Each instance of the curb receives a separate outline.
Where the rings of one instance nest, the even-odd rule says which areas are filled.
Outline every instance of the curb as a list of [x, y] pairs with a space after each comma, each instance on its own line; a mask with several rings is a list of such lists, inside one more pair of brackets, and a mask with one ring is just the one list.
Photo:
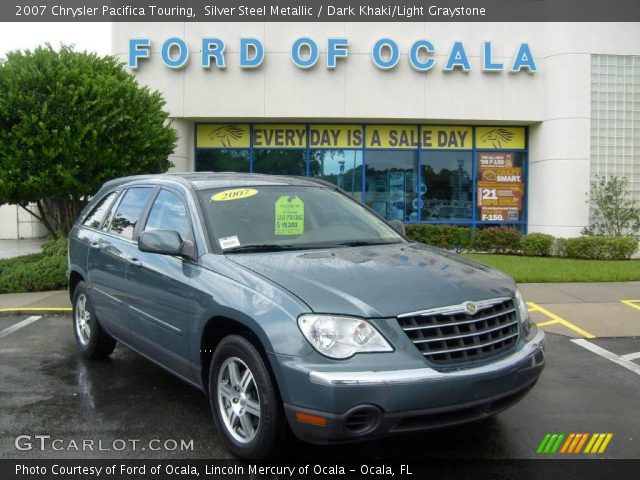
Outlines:
[[9, 313], [16, 312], [20, 313], [31, 312], [71, 312], [73, 308], [69, 307], [20, 307], [16, 308], [0, 308], [0, 313]]

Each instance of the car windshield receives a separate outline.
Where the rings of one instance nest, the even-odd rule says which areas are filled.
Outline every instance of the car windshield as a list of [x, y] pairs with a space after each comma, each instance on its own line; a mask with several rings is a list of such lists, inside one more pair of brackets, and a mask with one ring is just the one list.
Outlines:
[[271, 185], [240, 188], [207, 190], [200, 193], [200, 199], [211, 239], [226, 253], [236, 253], [256, 251], [269, 251], [385, 244], [406, 242], [403, 238], [382, 220], [369, 212], [361, 205], [335, 190], [323, 187], [307, 186]]

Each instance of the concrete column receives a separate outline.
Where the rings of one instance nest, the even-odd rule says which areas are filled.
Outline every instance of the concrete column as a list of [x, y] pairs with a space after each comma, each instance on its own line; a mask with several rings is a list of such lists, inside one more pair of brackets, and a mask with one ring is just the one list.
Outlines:
[[[540, 79], [544, 81], [545, 120], [530, 127], [529, 163], [528, 224], [529, 232], [540, 232], [562, 237], [578, 236], [589, 220], [589, 207], [587, 203], [590, 181], [590, 55], [583, 53], [548, 53]], [[550, 29], [558, 28], [551, 24]]]
[[172, 172], [181, 172], [192, 171], [195, 169], [194, 152], [194, 124], [191, 120], [179, 119], [172, 119], [172, 126], [176, 131], [179, 137], [175, 151], [168, 157], [174, 165], [169, 171]]

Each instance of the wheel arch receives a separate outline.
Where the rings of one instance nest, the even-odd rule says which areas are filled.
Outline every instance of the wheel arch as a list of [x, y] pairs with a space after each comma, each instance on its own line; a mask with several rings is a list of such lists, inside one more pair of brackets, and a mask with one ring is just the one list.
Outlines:
[[75, 270], [71, 270], [69, 274], [68, 281], [68, 287], [69, 297], [73, 302], [73, 296], [76, 288], [79, 283], [85, 280], [84, 276], [79, 272]]
[[200, 347], [201, 381], [205, 391], [207, 391], [208, 379], [211, 360], [215, 350], [222, 340], [231, 335], [237, 335], [243, 337], [255, 347], [263, 360], [272, 378], [273, 383], [277, 388], [277, 395], [281, 398], [281, 384], [278, 377], [277, 366], [273, 364], [269, 355], [271, 346], [266, 339], [266, 335], [263, 331], [257, 332], [256, 327], [252, 326], [245, 322], [235, 319], [230, 316], [217, 315], [208, 319], [202, 330], [199, 343]]

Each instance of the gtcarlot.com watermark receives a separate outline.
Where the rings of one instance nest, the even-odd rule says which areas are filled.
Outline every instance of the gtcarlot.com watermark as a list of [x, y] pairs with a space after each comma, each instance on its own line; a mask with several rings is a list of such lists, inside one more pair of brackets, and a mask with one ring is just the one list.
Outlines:
[[16, 449], [22, 451], [38, 450], [43, 451], [157, 451], [194, 451], [194, 440], [159, 439], [142, 440], [140, 439], [64, 439], [40, 434], [38, 435], [20, 435], [15, 438], [14, 444]]

